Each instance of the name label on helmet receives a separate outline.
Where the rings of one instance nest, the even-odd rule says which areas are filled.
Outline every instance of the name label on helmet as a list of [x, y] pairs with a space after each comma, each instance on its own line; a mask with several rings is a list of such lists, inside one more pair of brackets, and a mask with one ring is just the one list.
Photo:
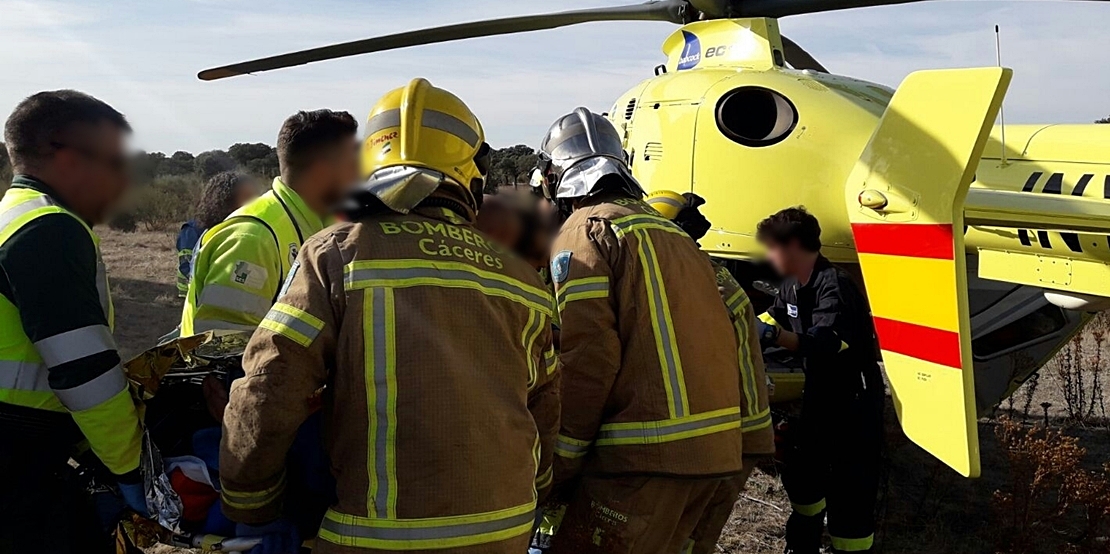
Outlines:
[[396, 131], [392, 131], [372, 140], [368, 142], [368, 146], [372, 147], [398, 138], [400, 134]]

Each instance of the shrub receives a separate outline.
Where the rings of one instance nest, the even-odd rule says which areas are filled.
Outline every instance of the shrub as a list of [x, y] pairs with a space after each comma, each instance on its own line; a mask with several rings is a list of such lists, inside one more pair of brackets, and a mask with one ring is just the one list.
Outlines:
[[1087, 325], [1086, 332], [1075, 336], [1057, 355], [1049, 364], [1059, 377], [1059, 384], [1069, 419], [1079, 424], [1089, 424], [1106, 418], [1102, 380], [1106, 362], [1103, 355], [1103, 350], [1110, 335], [1110, 321], [1106, 316], [1099, 314]]
[[115, 214], [108, 223], [110, 229], [127, 233], [132, 233], [138, 230], [138, 222], [134, 214], [130, 212], [120, 212], [122, 213]]
[[192, 216], [198, 202], [200, 183], [195, 177], [185, 176], [161, 176], [149, 185], [138, 187], [133, 193], [128, 203], [128, 208], [125, 212], [147, 231], [168, 230], [176, 227]]
[[996, 435], [1010, 465], [1008, 490], [995, 490], [995, 514], [998, 525], [999, 551], [1013, 553], [1039, 552], [1044, 533], [1064, 527], [1065, 522], [1083, 521], [1081, 527], [1071, 531], [1066, 538], [1071, 547], [1068, 552], [1105, 552], [1109, 550], [1103, 539], [1106, 534], [1106, 516], [1110, 514], [1110, 463], [1099, 471], [1088, 470], [1081, 466], [1088, 451], [1079, 445], [1079, 438], [1039, 426], [1026, 427], [1011, 419], [1002, 419], [996, 429]]

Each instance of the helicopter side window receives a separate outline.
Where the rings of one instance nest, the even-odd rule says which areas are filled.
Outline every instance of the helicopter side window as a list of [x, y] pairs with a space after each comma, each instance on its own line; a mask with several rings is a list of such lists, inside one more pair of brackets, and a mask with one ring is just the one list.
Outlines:
[[718, 103], [716, 111], [716, 121], [719, 129], [730, 140], [749, 147], [761, 147], [773, 145], [783, 140], [793, 131], [798, 121], [798, 114], [796, 108], [787, 98], [775, 91], [761, 87], [750, 86], [738, 88], [724, 95]]

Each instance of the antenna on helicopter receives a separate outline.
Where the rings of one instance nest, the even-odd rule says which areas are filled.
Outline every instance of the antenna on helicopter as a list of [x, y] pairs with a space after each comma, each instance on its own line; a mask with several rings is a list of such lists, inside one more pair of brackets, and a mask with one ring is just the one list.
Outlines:
[[[1007, 163], [1006, 150], [1005, 125], [1004, 112], [1002, 106], [1000, 106], [999, 111], [1001, 142], [1001, 162], [1004, 167]], [[999, 25], [996, 24], [994, 28], [996, 41], [996, 56], [997, 66], [1001, 68], [1000, 30]]]

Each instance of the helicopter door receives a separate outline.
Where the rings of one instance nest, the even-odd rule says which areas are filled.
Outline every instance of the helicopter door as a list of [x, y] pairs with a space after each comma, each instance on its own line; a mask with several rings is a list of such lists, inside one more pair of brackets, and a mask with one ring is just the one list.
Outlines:
[[963, 203], [1012, 74], [1007, 68], [915, 71], [898, 88], [846, 183], [846, 204], [879, 342], [900, 423], [908, 438], [966, 477], [977, 477], [980, 473], [967, 268], [964, 243]]
[[648, 100], [642, 102], [635, 117], [629, 139], [630, 164], [634, 175], [648, 192], [659, 190], [673, 190], [681, 192], [691, 191], [694, 136], [698, 107], [698, 103], [686, 102], [660, 103]]
[[693, 190], [693, 164], [696, 128], [699, 110], [703, 104], [705, 91], [726, 78], [721, 72], [711, 71], [684, 72], [662, 74], [646, 83], [633, 110], [629, 111], [626, 148], [630, 155], [630, 165], [634, 175], [646, 191], [671, 190], [684, 193]]

